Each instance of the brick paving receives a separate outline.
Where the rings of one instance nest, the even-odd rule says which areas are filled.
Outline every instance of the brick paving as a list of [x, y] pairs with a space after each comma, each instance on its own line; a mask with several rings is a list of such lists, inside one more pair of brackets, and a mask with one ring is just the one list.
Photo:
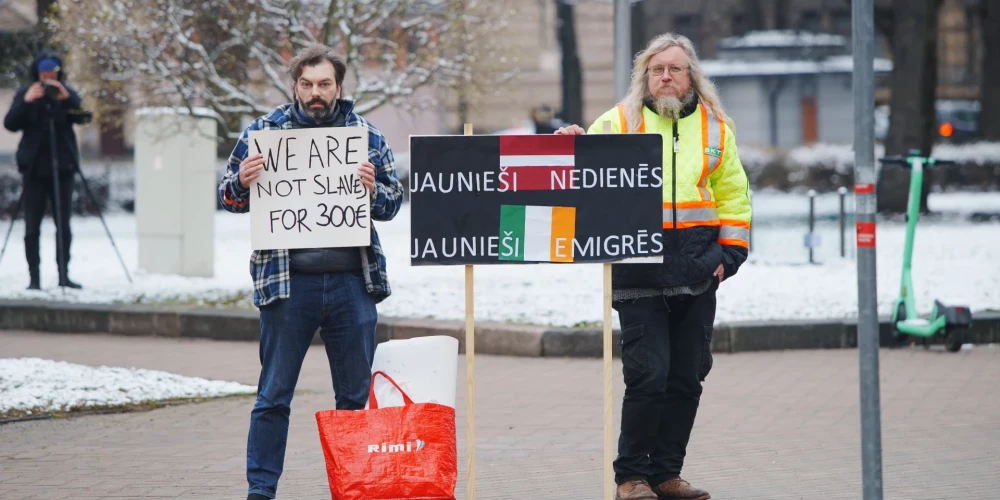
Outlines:
[[[717, 354], [692, 438], [685, 478], [713, 493], [713, 499], [859, 499], [861, 490], [857, 351], [850, 350]], [[26, 422], [0, 426], [0, 495], [1, 499], [130, 498], [245, 499], [245, 444], [251, 398], [231, 398], [137, 413], [77, 417], [63, 420]], [[476, 358], [477, 499], [600, 499], [602, 482], [601, 361], [480, 356]], [[955, 354], [919, 348], [881, 351], [884, 498], [909, 499], [1000, 499], [1000, 348], [984, 346]], [[33, 356], [82, 363], [161, 369], [180, 374], [255, 383], [258, 368], [256, 343], [18, 332], [0, 332], [0, 357]], [[330, 499], [313, 413], [332, 406], [332, 389], [322, 347], [314, 346], [308, 355], [293, 409], [285, 473], [279, 486], [279, 499]], [[465, 361], [460, 358], [457, 418], [460, 476], [456, 498], [465, 500]], [[616, 375], [615, 395], [620, 403], [623, 386]]]

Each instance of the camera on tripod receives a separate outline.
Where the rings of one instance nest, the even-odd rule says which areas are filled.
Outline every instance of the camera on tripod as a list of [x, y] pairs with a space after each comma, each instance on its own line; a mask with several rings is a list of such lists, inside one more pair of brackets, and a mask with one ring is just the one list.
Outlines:
[[[91, 123], [93, 118], [93, 112], [82, 109], [75, 108], [66, 110], [74, 124], [86, 125]], [[58, 101], [61, 90], [57, 85], [42, 81], [44, 97], [48, 100], [54, 102]]]
[[66, 111], [70, 117], [72, 122], [78, 124], [82, 125], [86, 125], [91, 123], [93, 118], [93, 112], [80, 109], [71, 109]]

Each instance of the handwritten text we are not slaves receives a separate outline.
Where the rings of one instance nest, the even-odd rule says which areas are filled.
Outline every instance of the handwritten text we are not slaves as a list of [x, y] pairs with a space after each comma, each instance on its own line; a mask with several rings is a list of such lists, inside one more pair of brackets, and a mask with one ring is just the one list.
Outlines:
[[[337, 173], [294, 174], [291, 178], [264, 180], [263, 176], [256, 184], [257, 197], [299, 198], [306, 194], [319, 195], [339, 195], [339, 202], [319, 203], [314, 207], [295, 205], [269, 211], [271, 233], [280, 228], [289, 231], [312, 231], [310, 224], [321, 227], [356, 227], [367, 228], [367, 203], [344, 203], [344, 199], [363, 200], [369, 194], [356, 172], [342, 173], [344, 169]], [[332, 168], [336, 166], [360, 165], [361, 160], [367, 159], [367, 147], [363, 143], [360, 150], [354, 142], [360, 142], [365, 138], [352, 136], [343, 141], [335, 137], [326, 136], [324, 140], [308, 139], [308, 145], [299, 143], [307, 140], [294, 137], [280, 138], [276, 147], [264, 153], [258, 141], [254, 140], [256, 151], [265, 155], [263, 169], [268, 172], [294, 172], [302, 169], [303, 159], [292, 160], [302, 154], [299, 148], [307, 146], [308, 158], [305, 162], [305, 170]], [[310, 207], [319, 212], [317, 216], [310, 216]]]

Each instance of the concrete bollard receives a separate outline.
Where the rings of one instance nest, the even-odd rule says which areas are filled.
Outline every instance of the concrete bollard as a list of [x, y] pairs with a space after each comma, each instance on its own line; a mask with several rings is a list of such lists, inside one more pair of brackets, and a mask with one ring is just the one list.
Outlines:
[[839, 200], [839, 214], [838, 218], [839, 222], [840, 240], [840, 255], [842, 259], [846, 256], [846, 237], [845, 233], [846, 225], [846, 219], [845, 200], [847, 192], [847, 188], [842, 186], [843, 187], [838, 188]]
[[806, 238], [809, 255], [809, 263], [811, 264], [815, 263], [814, 258], [814, 249], [816, 241], [815, 226], [815, 198], [817, 194], [815, 190], [811, 189], [808, 191], [809, 203], [809, 215], [808, 224], [809, 230]]

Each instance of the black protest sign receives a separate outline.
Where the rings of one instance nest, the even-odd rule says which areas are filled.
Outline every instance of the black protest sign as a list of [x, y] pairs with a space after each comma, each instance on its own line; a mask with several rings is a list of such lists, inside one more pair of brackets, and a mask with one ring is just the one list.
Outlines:
[[454, 265], [546, 262], [555, 263], [591, 263], [660, 261], [662, 253], [662, 137], [657, 134], [600, 134], [575, 136], [540, 135], [520, 136], [413, 136], [410, 143], [411, 265]]
[[248, 134], [249, 154], [263, 154], [264, 164], [261, 174], [251, 186], [251, 245], [253, 250], [370, 246], [370, 196], [358, 173], [361, 163], [368, 161], [368, 132], [366, 127], [330, 127], [320, 128], [252, 131]]

